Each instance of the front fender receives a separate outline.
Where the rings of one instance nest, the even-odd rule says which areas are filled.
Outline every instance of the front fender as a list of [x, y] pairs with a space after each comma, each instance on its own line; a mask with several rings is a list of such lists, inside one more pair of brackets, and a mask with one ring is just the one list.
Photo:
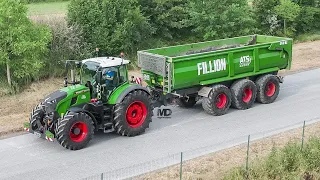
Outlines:
[[151, 94], [150, 93], [147, 88], [144, 87], [140, 85], [134, 84], [129, 84], [129, 83], [120, 87], [113, 92], [110, 97], [108, 101], [108, 104], [117, 104], [122, 102], [122, 101], [125, 97], [128, 94], [132, 91], [137, 90], [142, 90], [149, 94]]
[[[68, 109], [68, 111], [76, 113], [82, 112], [87, 114], [87, 115], [91, 117], [94, 122], [95, 127], [96, 127], [95, 129], [97, 130], [97, 127], [98, 123], [96, 119], [92, 113], [82, 108], [84, 107], [80, 106], [78, 107], [72, 107]], [[85, 105], [84, 103], [83, 106]]]

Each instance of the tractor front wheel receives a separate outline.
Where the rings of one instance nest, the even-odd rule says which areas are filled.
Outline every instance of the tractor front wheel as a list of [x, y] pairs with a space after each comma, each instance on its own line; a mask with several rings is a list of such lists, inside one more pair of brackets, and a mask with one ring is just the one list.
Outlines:
[[43, 120], [45, 113], [44, 109], [41, 103], [37, 105], [32, 111], [30, 115], [30, 120], [29, 118], [31, 129], [34, 131], [38, 131], [42, 132], [44, 131], [43, 126], [44, 128], [44, 124]]
[[55, 132], [57, 141], [64, 147], [71, 150], [76, 150], [84, 148], [89, 142], [92, 138], [94, 134], [94, 125], [92, 120], [90, 116], [89, 116], [85, 113], [81, 112], [77, 113], [73, 112], [68, 112], [62, 118], [57, 121]]
[[144, 133], [147, 128], [152, 120], [153, 108], [150, 97], [145, 91], [140, 90], [136, 90], [131, 92], [125, 97], [121, 103], [115, 105], [114, 112], [114, 117], [113, 122], [115, 130], [117, 133], [123, 136], [135, 136]]

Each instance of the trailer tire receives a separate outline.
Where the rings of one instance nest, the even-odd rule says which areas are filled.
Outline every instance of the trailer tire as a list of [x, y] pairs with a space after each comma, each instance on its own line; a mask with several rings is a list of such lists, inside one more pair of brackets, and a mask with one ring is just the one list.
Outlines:
[[212, 89], [209, 94], [208, 97], [204, 97], [202, 101], [202, 106], [206, 113], [216, 116], [220, 116], [226, 114], [228, 111], [231, 105], [231, 93], [229, 88], [224, 85], [216, 85], [212, 87]]
[[243, 110], [248, 109], [252, 107], [256, 99], [257, 92], [257, 88], [254, 82], [250, 80], [246, 79], [242, 79], [233, 83], [230, 89], [231, 89], [232, 98], [232, 102], [231, 106], [237, 109]]
[[278, 79], [275, 75], [267, 74], [268, 75], [263, 75], [258, 78], [257, 79], [255, 83], [257, 87], [257, 101], [263, 104], [267, 104], [271, 103], [275, 101], [279, 94], [280, 88], [280, 83]]
[[134, 90], [125, 96], [121, 103], [115, 105], [113, 116], [114, 116], [113, 120], [113, 124], [116, 132], [123, 136], [136, 136], [144, 133], [147, 128], [149, 128], [149, 125], [152, 121], [153, 111], [153, 107], [150, 96], [149, 94], [142, 90]]
[[196, 96], [189, 96], [188, 100], [186, 97], [181, 97], [176, 100], [176, 102], [180, 107], [189, 108], [193, 107], [196, 103]]
[[89, 142], [93, 137], [94, 133], [94, 123], [91, 118], [90, 116], [83, 112], [77, 112], [79, 113], [69, 111], [61, 118], [59, 118], [56, 124], [55, 133], [57, 141], [64, 147], [71, 150], [78, 150], [83, 148], [86, 147]]

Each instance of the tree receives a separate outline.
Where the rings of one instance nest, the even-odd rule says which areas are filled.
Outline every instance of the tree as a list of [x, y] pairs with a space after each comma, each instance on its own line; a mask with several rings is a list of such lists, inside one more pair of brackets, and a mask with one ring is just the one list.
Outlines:
[[194, 27], [194, 31], [205, 39], [210, 39], [223, 38], [244, 35], [254, 32], [255, 22], [252, 17], [252, 14], [248, 5], [247, 1], [239, 0], [223, 0], [219, 1], [205, 0], [200, 1], [198, 0], [190, 0], [190, 6], [189, 11], [190, 15], [190, 19], [189, 23]]
[[297, 20], [297, 26], [296, 28], [299, 33], [304, 33], [320, 29], [320, 20], [319, 22], [320, 16], [320, 8], [313, 7], [307, 6], [302, 6], [301, 9], [300, 15], [296, 18]]
[[70, 25], [77, 24], [84, 30], [85, 39], [94, 46], [93, 48], [98, 47], [110, 55], [118, 54], [122, 51], [128, 52], [132, 54], [150, 37], [151, 31], [151, 27], [146, 18], [143, 16], [136, 0], [120, 0], [116, 1], [110, 0], [72, 0], [69, 6], [68, 13], [68, 22]]
[[286, 35], [289, 33], [290, 33], [295, 30], [291, 25], [289, 32], [287, 32], [287, 28], [286, 26], [288, 22], [292, 22], [295, 21], [296, 17], [300, 14], [301, 9], [299, 5], [295, 3], [290, 0], [280, 0], [280, 4], [278, 5], [274, 8], [275, 12], [279, 17], [283, 19], [283, 25], [284, 35]]
[[35, 77], [39, 71], [42, 65], [42, 59], [44, 55], [47, 51], [47, 46], [51, 39], [51, 35], [49, 30], [45, 27], [36, 25], [29, 20], [27, 16], [27, 8], [20, 1], [16, 0], [0, 0], [0, 5], [0, 63], [6, 66], [8, 84], [11, 86], [13, 82], [17, 83], [24, 79], [29, 79]]
[[189, 35], [190, 37], [190, 32], [191, 28], [186, 22], [189, 16], [187, 9], [188, 4], [188, 0], [139, 0], [139, 4], [140, 4], [143, 15], [148, 18], [150, 23], [154, 30], [154, 37], [163, 39], [171, 41], [174, 40], [182, 39]]
[[255, 19], [257, 22], [257, 24], [256, 24], [260, 32], [264, 34], [268, 34], [273, 35], [275, 34], [277, 29], [280, 25], [278, 18], [274, 11], [274, 7], [280, 4], [280, 0], [254, 0], [252, 5]]

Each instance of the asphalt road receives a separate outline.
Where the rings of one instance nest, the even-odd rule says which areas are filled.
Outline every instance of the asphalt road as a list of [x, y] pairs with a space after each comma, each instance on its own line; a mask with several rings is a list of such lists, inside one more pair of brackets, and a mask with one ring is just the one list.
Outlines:
[[34, 180], [39, 179], [75, 179], [84, 178], [96, 174], [133, 165], [184, 151], [213, 144], [219, 144], [219, 149], [224, 148], [244, 142], [238, 137], [245, 137], [249, 134], [258, 134], [261, 132], [277, 130], [296, 124], [301, 124], [305, 120], [315, 120], [320, 117], [320, 69], [319, 69], [291, 75], [284, 78], [285, 82], [281, 86], [280, 96], [275, 103], [266, 105], [257, 104], [251, 109], [244, 111], [231, 109], [229, 113], [220, 117], [211, 116], [206, 114], [199, 105], [192, 109], [183, 109], [176, 107], [172, 107], [173, 113], [171, 119], [159, 119], [155, 116], [150, 128], [145, 134], [131, 138], [118, 136], [115, 134], [97, 134], [87, 148], [77, 151], [70, 151], [62, 147], [58, 144], [49, 142], [38, 138], [34, 135], [30, 134], [22, 135], [6, 139], [0, 141], [0, 179], [30, 179]]

